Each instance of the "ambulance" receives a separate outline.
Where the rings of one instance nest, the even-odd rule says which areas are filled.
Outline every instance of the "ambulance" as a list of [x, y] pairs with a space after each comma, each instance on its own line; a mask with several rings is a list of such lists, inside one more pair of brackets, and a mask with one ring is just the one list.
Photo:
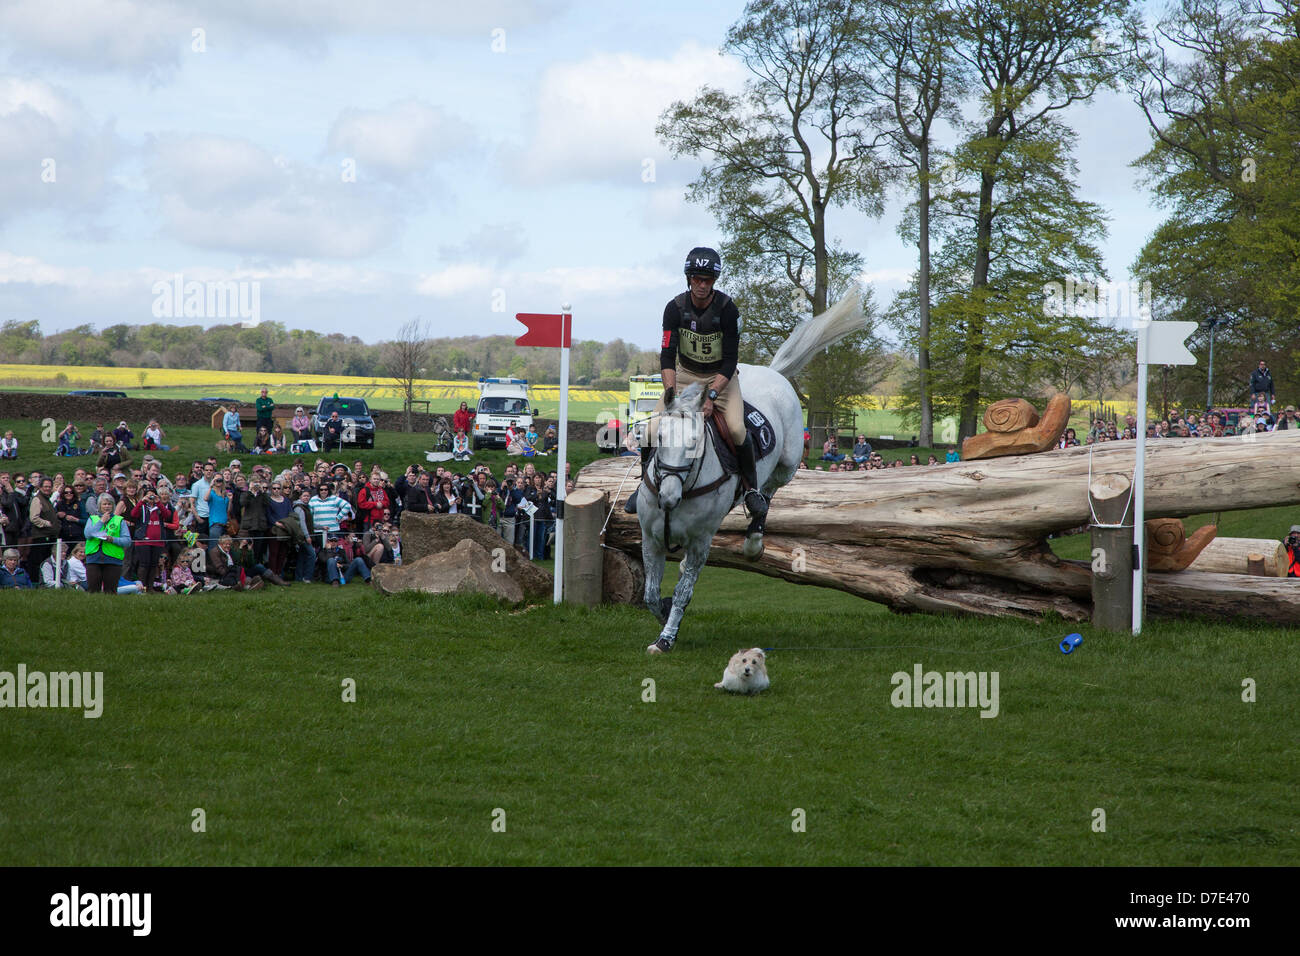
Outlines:
[[533, 416], [540, 413], [533, 407], [526, 379], [512, 378], [481, 378], [479, 382], [480, 394], [473, 426], [472, 444], [474, 451], [484, 447], [506, 447], [506, 430], [513, 421], [519, 429], [526, 431], [533, 424]]

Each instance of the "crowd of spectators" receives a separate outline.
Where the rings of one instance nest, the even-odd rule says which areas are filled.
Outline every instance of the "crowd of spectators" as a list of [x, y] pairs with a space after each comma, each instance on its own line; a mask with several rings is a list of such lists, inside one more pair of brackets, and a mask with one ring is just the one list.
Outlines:
[[276, 469], [259, 458], [247, 469], [238, 457], [221, 466], [215, 457], [194, 460], [188, 472], [165, 475], [160, 461], [147, 451], [137, 467], [113, 433], [107, 433], [95, 467], [77, 467], [71, 475], [0, 471], [0, 549], [6, 556], [0, 587], [70, 586], [108, 593], [136, 593], [151, 589], [171, 593], [220, 588], [255, 590], [270, 585], [317, 582], [341, 588], [357, 576], [368, 581], [376, 564], [401, 562], [400, 524], [403, 513], [462, 514], [484, 523], [535, 558], [549, 558], [554, 538], [557, 473], [510, 463], [499, 478], [483, 463], [464, 473], [412, 464], [395, 482], [381, 468], [320, 459], [310, 466], [303, 458], [283, 459]]
[[[1168, 415], [1147, 423], [1147, 439], [1174, 438], [1209, 438], [1238, 437], [1251, 433], [1260, 434], [1300, 428], [1296, 407], [1292, 404], [1275, 411], [1266, 403], [1258, 401], [1252, 408], [1244, 412], [1215, 409], [1205, 413], [1172, 409]], [[1082, 443], [1076, 438], [1074, 429], [1067, 429], [1058, 447], [1133, 439], [1137, 438], [1137, 423], [1134, 415], [1127, 415], [1120, 421], [1095, 420]]]
[[[839, 451], [837, 435], [830, 435], [824, 445], [820, 461], [828, 462], [827, 472], [843, 472], [866, 471], [922, 465], [919, 453], [910, 453], [908, 462], [898, 459], [886, 462], [883, 456], [873, 450], [865, 435], [858, 435], [850, 455]], [[950, 446], [945, 453], [945, 463], [960, 461], [960, 456], [955, 446]], [[926, 466], [942, 464], [934, 454], [927, 454]], [[823, 470], [823, 466], [815, 465], [812, 470]], [[801, 462], [801, 469], [809, 466]]]

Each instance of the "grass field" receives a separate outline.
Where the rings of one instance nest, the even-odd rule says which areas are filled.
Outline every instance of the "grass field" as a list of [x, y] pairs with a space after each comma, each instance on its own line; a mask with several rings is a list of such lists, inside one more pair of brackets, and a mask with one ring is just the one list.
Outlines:
[[[0, 864], [1047, 864], [1294, 864], [1300, 855], [1294, 789], [1300, 763], [1293, 741], [1300, 673], [1292, 633], [1279, 629], [1152, 621], [1140, 639], [1093, 634], [1068, 658], [1054, 646], [1073, 625], [900, 617], [839, 592], [805, 588], [738, 571], [706, 569], [673, 655], [650, 660], [643, 651], [658, 629], [649, 613], [626, 607], [509, 609], [482, 598], [381, 597], [358, 583], [336, 591], [316, 585], [269, 593], [107, 599], [81, 594], [4, 592], [1, 669], [103, 671], [105, 708], [99, 720], [68, 710], [0, 710]], [[999, 672], [999, 713], [986, 720], [975, 710], [893, 708], [891, 674], [924, 668]], [[754, 698], [730, 697], [712, 687], [732, 651], [756, 643], [768, 646], [772, 689]], [[1258, 703], [1242, 702], [1242, 679], [1258, 683]], [[1106, 832], [1092, 832], [1095, 808], [1106, 810]], [[206, 833], [191, 829], [195, 807], [206, 813]], [[346, 678], [356, 681], [356, 703], [342, 700]], [[796, 809], [805, 811], [806, 832], [793, 832]]]
[[[648, 660], [643, 650], [659, 630], [649, 613], [628, 607], [511, 609], [480, 598], [381, 597], [357, 582], [339, 591], [315, 585], [258, 593], [107, 599], [69, 592], [0, 593], [0, 671], [103, 671], [105, 708], [98, 720], [67, 710], [0, 710], [0, 864], [1048, 864], [1294, 864], [1300, 855], [1293, 791], [1300, 763], [1293, 741], [1300, 677], [1292, 630], [1155, 620], [1138, 640], [1056, 622], [995, 622], [898, 615], [845, 594], [712, 567], [703, 575], [672, 656]], [[999, 672], [999, 715], [986, 720], [974, 709], [893, 708], [891, 675], [923, 669]], [[732, 698], [712, 688], [732, 651], [757, 643], [770, 648], [771, 690], [755, 698]], [[1300, 508], [1224, 513], [1222, 534], [1275, 537], [1300, 520]], [[422, 456], [429, 436], [382, 433], [379, 450], [352, 454], [395, 473]], [[20, 436], [23, 470], [76, 467], [40, 446], [39, 422], [0, 420]], [[171, 473], [212, 448], [210, 428], [172, 430], [183, 449], [164, 457]], [[1083, 535], [1051, 541], [1062, 557], [1085, 558], [1089, 547]], [[1078, 628], [1086, 642], [1068, 658], [1055, 645]], [[597, 455], [593, 445], [573, 447], [575, 470]], [[1241, 701], [1245, 678], [1257, 682], [1258, 702]], [[341, 700], [345, 678], [356, 681], [356, 703]], [[1106, 811], [1106, 832], [1092, 832], [1095, 808]], [[195, 807], [206, 814], [206, 833], [191, 830]], [[479, 453], [499, 473], [504, 453]], [[792, 831], [795, 810], [804, 810], [806, 832]], [[505, 833], [491, 829], [496, 810], [505, 811]]]

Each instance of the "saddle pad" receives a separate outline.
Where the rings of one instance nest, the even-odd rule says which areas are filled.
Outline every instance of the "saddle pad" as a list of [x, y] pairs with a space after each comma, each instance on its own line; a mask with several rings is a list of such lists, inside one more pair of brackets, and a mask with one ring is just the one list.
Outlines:
[[[761, 460], [775, 448], [775, 433], [763, 413], [745, 401], [744, 406], [745, 411], [744, 418], [747, 432], [750, 436], [755, 452], [755, 461]], [[706, 427], [725, 472], [733, 474], [738, 473], [738, 462], [717, 430], [714, 422], [711, 418], [707, 423]]]
[[775, 436], [773, 428], [762, 413], [748, 402], [744, 402], [744, 415], [746, 428], [753, 440], [756, 461], [763, 458], [775, 448]]

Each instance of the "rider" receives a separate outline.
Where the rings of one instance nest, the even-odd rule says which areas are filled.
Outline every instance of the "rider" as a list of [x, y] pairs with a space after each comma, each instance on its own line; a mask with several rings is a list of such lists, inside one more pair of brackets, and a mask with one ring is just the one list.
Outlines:
[[[714, 405], [721, 409], [738, 453], [741, 478], [748, 487], [744, 502], [753, 516], [761, 517], [767, 513], [767, 501], [758, 490], [754, 449], [744, 426], [743, 405], [737, 374], [740, 319], [738, 308], [730, 297], [713, 287], [721, 272], [720, 255], [712, 248], [696, 247], [687, 254], [684, 270], [689, 289], [670, 300], [664, 309], [660, 364], [664, 391], [655, 411], [656, 417], [673, 399], [676, 386], [699, 383], [707, 390], [702, 412], [706, 421], [714, 414]], [[650, 421], [651, 437], [641, 449], [643, 477], [647, 472], [653, 452], [658, 417]], [[637, 490], [624, 508], [635, 514]]]

